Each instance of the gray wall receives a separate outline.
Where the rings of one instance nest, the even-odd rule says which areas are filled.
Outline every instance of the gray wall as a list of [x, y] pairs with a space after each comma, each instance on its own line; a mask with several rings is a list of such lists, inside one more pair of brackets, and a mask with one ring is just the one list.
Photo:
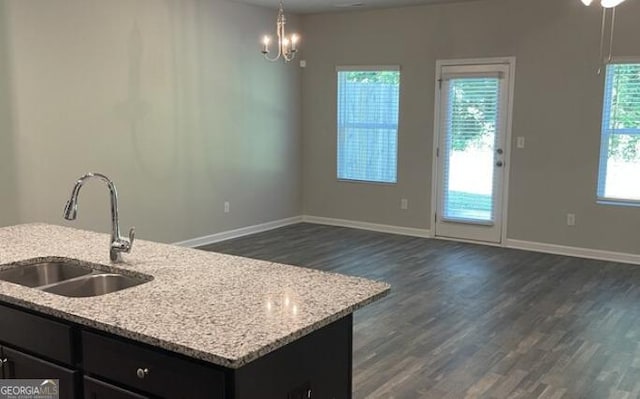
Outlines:
[[[135, 224], [140, 237], [167, 242], [177, 241], [301, 214], [301, 192], [300, 73], [296, 66], [265, 62], [259, 53], [259, 41], [263, 34], [274, 30], [275, 11], [216, 0], [2, 0], [0, 49], [1, 179], [3, 196], [0, 208], [0, 224], [39, 221], [62, 224], [61, 211], [75, 179], [86, 171], [100, 171], [111, 177], [118, 185], [123, 229]], [[101, 231], [109, 231], [108, 190], [97, 183], [90, 183], [81, 192], [78, 221], [69, 225]], [[231, 202], [231, 213], [223, 213], [224, 200]]]
[[[7, 43], [5, 39], [7, 35], [6, 24], [0, 24], [0, 134], [0, 226], [12, 224], [18, 222], [18, 207], [14, 152], [12, 122], [12, 117], [10, 95], [8, 95], [10, 88], [10, 80], [8, 60], [8, 52]], [[0, 3], [0, 21], [4, 21], [5, 10], [4, 3]]]
[[[303, 74], [303, 193], [305, 214], [427, 229], [431, 228], [430, 222], [435, 64], [437, 59], [517, 56], [513, 128], [513, 137], [526, 136], [526, 149], [512, 150], [508, 236], [515, 239], [635, 253], [640, 253], [640, 209], [599, 205], [595, 201], [603, 88], [603, 78], [595, 74], [598, 55], [601, 8], [586, 8], [577, 0], [491, 0], [485, 1], [358, 12], [310, 15], [304, 18], [305, 54], [308, 65]], [[380, 185], [337, 182], [335, 176], [336, 142], [336, 98], [335, 65], [400, 64], [402, 68], [398, 185]], [[619, 8], [615, 55], [640, 56], [640, 23], [640, 2], [628, 1]], [[577, 226], [566, 227], [566, 212], [577, 214]], [[400, 198], [409, 199], [409, 211], [400, 210]]]

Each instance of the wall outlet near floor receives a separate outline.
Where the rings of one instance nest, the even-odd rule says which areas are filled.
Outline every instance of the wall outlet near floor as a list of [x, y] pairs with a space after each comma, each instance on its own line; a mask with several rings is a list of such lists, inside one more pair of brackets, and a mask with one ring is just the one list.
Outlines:
[[572, 213], [568, 213], [567, 216], [567, 225], [570, 226], [575, 226], [576, 222], [576, 215]]
[[517, 137], [517, 147], [518, 149], [522, 149], [525, 148], [525, 137], [521, 136]]
[[229, 201], [225, 201], [224, 204], [224, 211], [225, 213], [229, 213], [230, 211], [230, 205]]
[[401, 208], [403, 210], [407, 210], [408, 208], [408, 199], [401, 199], [400, 209]]

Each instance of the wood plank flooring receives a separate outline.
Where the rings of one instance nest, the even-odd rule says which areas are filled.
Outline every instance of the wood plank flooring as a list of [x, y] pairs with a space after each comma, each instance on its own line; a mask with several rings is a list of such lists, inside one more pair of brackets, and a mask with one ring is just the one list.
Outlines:
[[621, 398], [639, 398], [640, 391], [640, 267], [636, 266], [445, 241], [425, 239], [310, 224], [300, 224], [209, 246], [203, 249], [387, 281], [393, 286], [388, 297], [357, 312], [354, 321], [354, 398], [360, 398]]

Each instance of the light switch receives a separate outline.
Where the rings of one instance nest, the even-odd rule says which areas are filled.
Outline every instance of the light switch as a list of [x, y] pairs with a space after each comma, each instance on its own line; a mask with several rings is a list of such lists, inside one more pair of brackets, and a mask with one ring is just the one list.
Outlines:
[[521, 136], [517, 137], [517, 147], [518, 149], [522, 149], [525, 148], [525, 137]]

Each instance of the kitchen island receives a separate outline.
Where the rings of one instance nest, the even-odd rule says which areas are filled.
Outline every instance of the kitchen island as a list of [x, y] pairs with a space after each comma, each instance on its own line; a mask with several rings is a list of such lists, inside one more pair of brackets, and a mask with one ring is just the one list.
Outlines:
[[44, 224], [29, 224], [0, 228], [0, 271], [44, 261], [64, 261], [104, 272], [113, 272], [145, 279], [142, 284], [104, 295], [80, 298], [63, 296], [0, 280], [0, 347], [4, 378], [60, 378], [61, 398], [134, 398], [157, 397], [265, 399], [351, 398], [352, 312], [386, 295], [390, 287], [385, 283], [303, 268], [138, 240], [132, 253], [126, 256], [123, 263], [112, 264], [108, 258], [109, 235]]

